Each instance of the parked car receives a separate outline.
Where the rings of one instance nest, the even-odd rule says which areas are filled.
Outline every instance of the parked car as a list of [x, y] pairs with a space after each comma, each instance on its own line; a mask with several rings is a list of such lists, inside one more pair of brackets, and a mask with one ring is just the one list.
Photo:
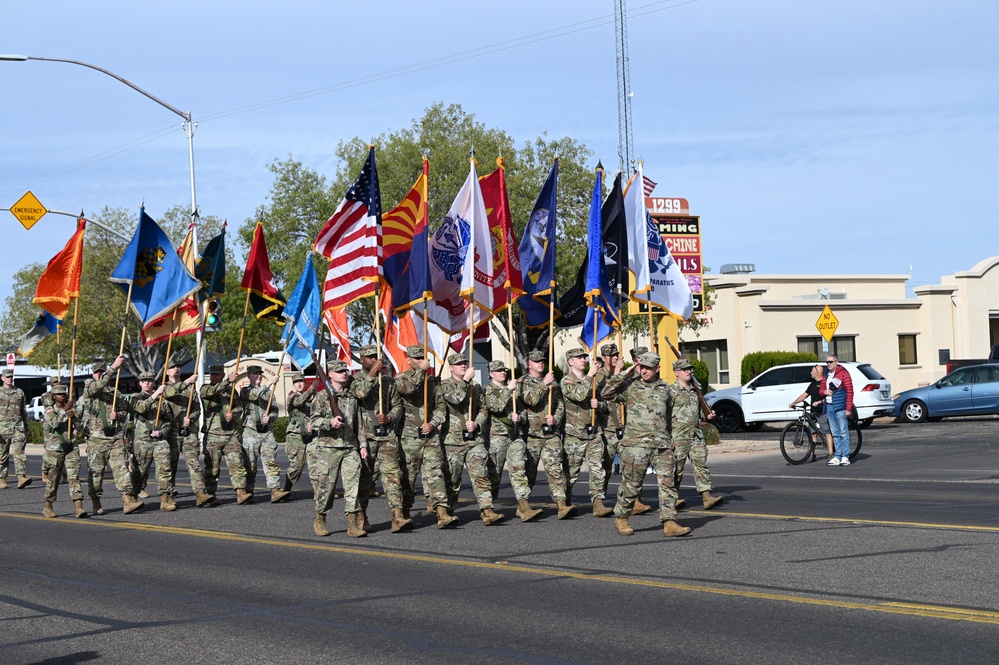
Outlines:
[[999, 365], [991, 364], [959, 368], [930, 385], [913, 389], [897, 394], [894, 400], [896, 417], [905, 422], [914, 423], [926, 420], [935, 421], [947, 416], [986, 415], [999, 414]]
[[[705, 400], [716, 413], [715, 424], [721, 432], [732, 433], [742, 427], [751, 431], [758, 429], [766, 422], [796, 420], [799, 412], [788, 408], [789, 402], [804, 392], [811, 379], [810, 372], [815, 362], [803, 362], [773, 367], [763, 372], [745, 385], [716, 391], [705, 395]], [[861, 426], [869, 426], [875, 417], [891, 415], [896, 411], [889, 381], [868, 363], [840, 362], [848, 371], [853, 381], [854, 403]]]
[[29, 420], [40, 421], [43, 419], [44, 413], [44, 407], [41, 402], [41, 396], [37, 396], [32, 398], [29, 404], [26, 408], [26, 410]]

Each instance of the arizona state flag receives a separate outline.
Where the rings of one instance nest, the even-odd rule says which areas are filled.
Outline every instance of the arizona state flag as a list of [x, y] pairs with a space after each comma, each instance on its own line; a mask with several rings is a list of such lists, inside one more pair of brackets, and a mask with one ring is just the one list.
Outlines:
[[258, 319], [272, 321], [279, 325], [284, 326], [283, 308], [286, 304], [287, 300], [276, 286], [269, 264], [269, 259], [263, 232], [263, 222], [258, 222], [254, 231], [254, 235], [246, 267], [241, 284], [242, 290], [250, 292], [250, 302]]
[[83, 252], [83, 237], [87, 220], [80, 218], [78, 222], [77, 230], [62, 250], [51, 259], [39, 279], [33, 302], [57, 319], [63, 319], [73, 299], [79, 297]]

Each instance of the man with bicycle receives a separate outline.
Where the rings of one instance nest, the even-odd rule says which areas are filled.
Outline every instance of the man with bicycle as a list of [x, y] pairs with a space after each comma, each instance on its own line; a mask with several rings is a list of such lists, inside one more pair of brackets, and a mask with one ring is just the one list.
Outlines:
[[850, 440], [848, 424], [849, 416], [854, 409], [853, 396], [853, 383], [848, 371], [838, 363], [838, 359], [835, 355], [829, 354], [826, 361], [827, 369], [826, 388], [832, 399], [826, 403], [828, 416], [834, 442], [834, 455], [826, 464], [832, 466], [844, 466], [850, 464]]
[[[811, 381], [804, 392], [791, 402], [789, 407], [793, 409], [798, 403], [806, 402], [818, 424], [821, 435], [825, 440], [828, 450], [828, 458], [832, 459], [834, 455], [833, 440], [829, 424], [829, 418], [824, 408], [827, 391], [825, 384], [825, 372], [822, 364], [816, 364], [811, 371]], [[813, 433], [813, 439], [816, 445], [820, 444], [819, 434]], [[810, 460], [816, 462], [814, 448]]]

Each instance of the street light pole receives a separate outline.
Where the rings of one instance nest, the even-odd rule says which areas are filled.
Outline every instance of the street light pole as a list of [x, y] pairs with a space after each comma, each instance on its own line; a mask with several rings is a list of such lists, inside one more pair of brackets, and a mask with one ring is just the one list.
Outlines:
[[[197, 232], [199, 217], [197, 208], [193, 140], [196, 125], [193, 121], [191, 113], [183, 111], [152, 94], [126, 79], [106, 69], [96, 65], [78, 60], [9, 54], [0, 54], [0, 61], [36, 61], [59, 62], [77, 65], [95, 70], [115, 79], [131, 88], [182, 118], [189, 149], [189, 159], [191, 204], [190, 221], [194, 226], [192, 232], [192, 239], [196, 256], [198, 247]], [[198, 377], [197, 384], [199, 388], [204, 382], [204, 371], [205, 363], [204, 354], [197, 354], [200, 359], [198, 365], [195, 369]], [[196, 334], [196, 342], [199, 349], [202, 342], [202, 331]]]

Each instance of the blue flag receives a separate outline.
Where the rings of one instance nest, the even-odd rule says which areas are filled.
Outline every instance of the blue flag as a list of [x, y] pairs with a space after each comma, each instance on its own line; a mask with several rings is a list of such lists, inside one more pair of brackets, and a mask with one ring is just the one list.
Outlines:
[[322, 321], [321, 314], [322, 299], [313, 263], [312, 252], [309, 251], [302, 274], [284, 309], [283, 315], [287, 323], [281, 340], [287, 345], [287, 352], [299, 369], [303, 370], [313, 363], [312, 352], [318, 348]]
[[587, 305], [583, 328], [580, 334], [580, 341], [591, 350], [601, 341], [613, 333], [612, 324], [620, 319], [613, 301], [604, 258], [605, 254], [603, 239], [603, 222], [601, 200], [603, 169], [598, 166], [595, 184], [592, 196], [588, 227], [588, 248], [586, 282], [584, 295]]
[[556, 229], [556, 202], [558, 171], [558, 159], [557, 156], [537, 199], [519, 246], [525, 297], [519, 298], [518, 302], [524, 313], [528, 327], [541, 327], [547, 325], [550, 317], [550, 303], [553, 296], [551, 283], [555, 280]]
[[34, 349], [47, 338], [56, 331], [61, 322], [56, 318], [47, 312], [43, 311], [32, 327], [22, 340], [18, 350], [21, 355], [25, 357], [29, 356]]
[[142, 207], [138, 226], [119, 263], [108, 280], [117, 284], [124, 294], [130, 294], [130, 306], [141, 322], [143, 326], [170, 313], [201, 288], [201, 284], [187, 270], [169, 239], [155, 221], [148, 216]]

